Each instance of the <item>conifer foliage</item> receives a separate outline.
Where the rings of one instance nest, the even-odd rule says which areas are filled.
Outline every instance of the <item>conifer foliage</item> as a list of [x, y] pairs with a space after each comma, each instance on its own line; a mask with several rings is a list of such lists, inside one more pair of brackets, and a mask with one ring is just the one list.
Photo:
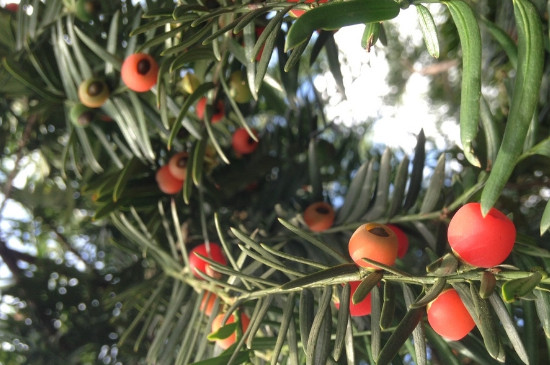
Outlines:
[[[480, 1], [453, 0], [435, 1], [354, 0], [300, 1], [151, 0], [138, 2], [97, 0], [25, 0], [0, 10], [0, 108], [2, 189], [0, 256], [11, 277], [2, 288], [0, 331], [4, 363], [269, 364], [447, 364], [474, 363], [539, 364], [550, 359], [550, 261], [549, 118], [548, 18], [545, 2], [534, 0]], [[365, 139], [371, 120], [350, 129], [326, 119], [329, 100], [312, 85], [318, 74], [332, 77], [345, 98], [345, 55], [340, 55], [334, 35], [340, 28], [363, 23], [364, 36], [356, 42], [367, 52], [386, 49], [395, 91], [404, 87], [397, 79], [410, 71], [404, 64], [429, 63], [452, 66], [432, 75], [433, 107], [440, 106], [460, 125], [460, 145], [439, 152], [419, 129], [413, 153], [373, 147], [385, 142]], [[415, 12], [425, 44], [421, 48], [404, 44], [396, 30], [403, 12]], [[15, 177], [28, 165], [35, 169], [22, 186]], [[25, 217], [8, 218], [15, 202], [25, 210]], [[469, 320], [458, 332], [448, 328], [460, 316]], [[469, 212], [454, 215], [464, 205]]]

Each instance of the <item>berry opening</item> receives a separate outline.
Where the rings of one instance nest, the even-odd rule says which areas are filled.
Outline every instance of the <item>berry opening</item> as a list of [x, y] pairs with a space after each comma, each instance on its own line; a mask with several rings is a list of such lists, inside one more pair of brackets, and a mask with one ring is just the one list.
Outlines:
[[98, 81], [92, 81], [88, 86], [87, 91], [88, 95], [92, 96], [96, 96], [102, 93], [104, 86], [102, 82]]
[[330, 213], [330, 211], [327, 207], [323, 206], [319, 206], [315, 208], [315, 211], [321, 214], [325, 215]]
[[384, 228], [380, 227], [375, 227], [367, 230], [369, 231], [369, 232], [380, 237], [387, 237], [391, 236], [389, 234]]
[[151, 68], [151, 64], [150, 64], [149, 60], [145, 59], [141, 59], [137, 64], [137, 72], [142, 75], [144, 75], [148, 73]]

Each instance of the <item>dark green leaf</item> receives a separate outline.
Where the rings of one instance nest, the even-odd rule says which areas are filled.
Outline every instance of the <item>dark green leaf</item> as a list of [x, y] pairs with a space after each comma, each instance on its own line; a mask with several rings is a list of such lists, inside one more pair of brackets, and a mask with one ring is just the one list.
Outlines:
[[306, 365], [326, 364], [329, 356], [331, 348], [330, 344], [331, 338], [331, 332], [332, 318], [330, 305], [332, 294], [332, 286], [326, 286], [320, 299], [317, 314], [316, 314], [312, 324], [307, 343], [306, 358]]
[[446, 285], [446, 279], [443, 277], [439, 277], [436, 281], [426, 292], [424, 296], [413, 303], [411, 305], [413, 308], [425, 306], [436, 298], [442, 291]]
[[389, 219], [399, 212], [403, 204], [403, 199], [407, 182], [408, 174], [408, 169], [409, 161], [408, 157], [404, 157], [404, 158], [400, 163], [397, 169], [393, 186], [393, 191], [392, 195], [391, 204], [388, 213]]
[[514, 320], [512, 319], [501, 298], [494, 291], [489, 297], [489, 301], [498, 317], [510, 341], [510, 342], [516, 353], [525, 364], [529, 364], [529, 359], [522, 341], [520, 336], [514, 324]]
[[380, 321], [381, 317], [380, 292], [378, 287], [375, 284], [373, 288], [372, 286], [371, 303], [371, 350], [373, 358], [377, 358], [380, 354], [381, 342], [381, 330]]
[[294, 48], [307, 40], [316, 29], [338, 29], [345, 26], [366, 23], [391, 19], [396, 17], [399, 13], [400, 9], [398, 4], [391, 0], [352, 0], [344, 2], [332, 2], [308, 11], [297, 19], [292, 25], [289, 30], [285, 46], [285, 50], [289, 50]]
[[537, 314], [543, 329], [545, 333], [547, 338], [550, 338], [550, 293], [540, 290], [535, 290], [534, 293], [536, 297], [535, 303], [536, 309]]
[[485, 216], [495, 203], [508, 180], [522, 152], [525, 139], [539, 99], [539, 93], [542, 77], [544, 61], [544, 45], [541, 20], [537, 10], [529, 0], [517, 0], [513, 3], [518, 35], [518, 67], [515, 80], [513, 95], [501, 146], [490, 174], [481, 196], [482, 211]]
[[481, 88], [481, 39], [479, 27], [473, 11], [469, 5], [460, 0], [442, 2], [448, 7], [454, 22], [457, 28], [462, 49], [463, 60], [462, 77], [460, 111], [460, 124], [461, 140], [465, 157], [473, 165], [479, 167], [480, 163], [474, 153], [472, 145], [478, 132]]
[[294, 302], [295, 292], [288, 295], [285, 307], [284, 308], [282, 317], [280, 321], [281, 323], [277, 337], [277, 341], [273, 349], [271, 360], [271, 365], [276, 365], [279, 358], [279, 355], [284, 344], [285, 339], [289, 328], [290, 322], [294, 320], [294, 308], [295, 304]]
[[337, 251], [329, 245], [321, 241], [309, 233], [297, 227], [283, 219], [279, 218], [279, 222], [284, 226], [291, 231], [304, 239], [316, 247], [320, 249], [341, 263], [349, 263], [349, 258], [344, 257], [341, 253]]
[[431, 14], [428, 9], [424, 6], [420, 4], [416, 4], [416, 8], [419, 22], [422, 33], [428, 52], [431, 56], [435, 58], [439, 58], [439, 44], [437, 34], [437, 29], [433, 18]]
[[414, 308], [408, 310], [404, 317], [383, 347], [376, 363], [378, 365], [388, 365], [394, 357], [399, 351], [402, 346], [412, 333], [419, 323], [424, 314], [424, 308]]
[[312, 198], [314, 202], [323, 201], [323, 189], [321, 177], [320, 167], [317, 162], [317, 158], [316, 143], [315, 139], [310, 139], [309, 143], [308, 152], [308, 161], [309, 181], [312, 187]]
[[314, 297], [313, 292], [309, 289], [302, 290], [300, 295], [299, 310], [299, 326], [301, 341], [303, 347], [306, 352], [307, 350], [308, 339], [310, 335], [310, 330], [313, 322], [314, 306]]
[[472, 299], [476, 313], [472, 317], [482, 335], [485, 346], [489, 354], [495, 359], [504, 363], [505, 357], [503, 346], [498, 333], [498, 324], [494, 318], [493, 313], [490, 309], [490, 304], [488, 300], [479, 297], [479, 291], [473, 283], [470, 283], [470, 296]]
[[542, 274], [539, 272], [534, 272], [529, 276], [525, 278], [521, 278], [507, 281], [503, 284], [501, 289], [503, 300], [509, 303], [528, 295], [532, 292], [542, 279]]
[[434, 209], [439, 199], [444, 184], [445, 174], [445, 155], [446, 154], [442, 153], [439, 158], [430, 181], [428, 188], [420, 209], [420, 213], [428, 213]]
[[349, 305], [350, 301], [351, 287], [349, 283], [346, 283], [340, 294], [339, 299], [339, 304], [337, 320], [337, 326], [336, 331], [335, 342], [333, 352], [333, 356], [336, 361], [338, 361], [343, 350], [346, 338], [346, 334], [348, 326], [349, 318]]
[[[227, 365], [229, 360], [232, 356], [234, 352], [225, 352], [218, 356], [197, 362], [189, 365]], [[249, 350], [243, 350], [239, 352], [233, 362], [240, 364], [249, 362], [252, 354], [253, 356], [253, 351]]]
[[372, 46], [378, 41], [381, 27], [382, 27], [380, 22], [371, 22], [367, 23], [361, 39], [361, 47], [367, 50], [367, 52], [370, 52]]
[[375, 197], [374, 204], [369, 210], [363, 218], [364, 221], [372, 221], [381, 217], [387, 208], [388, 196], [390, 188], [391, 168], [391, 159], [392, 155], [391, 151], [388, 147], [384, 152], [381, 158]]
[[395, 300], [396, 302], [393, 286], [394, 285], [389, 282], [388, 281], [384, 283], [384, 289], [383, 302], [381, 311], [380, 324], [380, 329], [385, 329], [389, 328], [392, 324], [394, 316], [395, 310]]
[[208, 82], [200, 85], [184, 102], [182, 106], [178, 116], [175, 121], [169, 136], [167, 143], [167, 148], [170, 150], [174, 139], [177, 135], [182, 126], [182, 121], [186, 116], [188, 109], [194, 104], [209, 91], [213, 89], [215, 86], [212, 82]]
[[406, 211], [414, 205], [420, 191], [423, 179], [423, 173], [425, 161], [425, 144], [426, 140], [425, 135], [423, 130], [421, 130], [417, 138], [417, 143], [415, 149], [415, 155], [413, 161], [413, 168], [411, 174], [409, 186], [407, 194], [403, 208]]
[[115, 184], [114, 191], [113, 189], [112, 199], [116, 202], [121, 195], [127, 184], [130, 179], [135, 176], [137, 172], [142, 170], [145, 167], [142, 161], [136, 158], [132, 158], [126, 165], [120, 174]]
[[357, 304], [364, 300], [374, 287], [378, 285], [383, 276], [383, 271], [375, 271], [371, 273], [364, 279], [362, 281], [357, 288], [351, 300], [353, 304]]
[[366, 160], [358, 169], [350, 184], [344, 200], [344, 203], [340, 209], [337, 213], [336, 223], [339, 223], [349, 221], [347, 218], [351, 212], [356, 203], [362, 189], [368, 168], [369, 164]]
[[345, 96], [345, 87], [343, 81], [343, 77], [340, 64], [339, 57], [339, 52], [338, 47], [333, 37], [328, 37], [325, 47], [329, 68], [333, 76], [337, 86], [340, 93]]
[[358, 267], [353, 263], [351, 264], [344, 264], [332, 267], [328, 269], [319, 271], [294, 280], [282, 285], [280, 289], [286, 290], [300, 288], [320, 286], [324, 286], [339, 280], [344, 280], [347, 278], [353, 278], [359, 271]]
[[[416, 358], [416, 365], [426, 365], [427, 361], [426, 344], [424, 329], [422, 322], [420, 322], [413, 331], [413, 340]], [[402, 285], [403, 293], [406, 305], [410, 308], [415, 300], [414, 295], [411, 288], [406, 285]]]
[[516, 45], [508, 33], [494, 23], [486, 19], [482, 19], [482, 24], [486, 26], [487, 29], [491, 35], [500, 45], [505, 52], [513, 68], [517, 68], [518, 58], [518, 50]]

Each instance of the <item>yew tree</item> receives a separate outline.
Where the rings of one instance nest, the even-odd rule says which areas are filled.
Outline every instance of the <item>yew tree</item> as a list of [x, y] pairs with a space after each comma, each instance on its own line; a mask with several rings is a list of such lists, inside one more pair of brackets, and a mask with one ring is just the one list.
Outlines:
[[[448, 364], [546, 364], [550, 358], [550, 163], [550, 83], [548, 3], [541, 0], [326, 0], [314, 1], [166, 0], [122, 1], [92, 0], [24, 0], [0, 8], [0, 130], [2, 199], [0, 204], [0, 343], [0, 363], [11, 364]], [[373, 125], [385, 121], [367, 97], [362, 107], [374, 116], [351, 125], [352, 114], [331, 119], [336, 103], [350, 97], [350, 55], [339, 49], [338, 32], [349, 26], [364, 31], [354, 40], [358, 53], [384, 55], [389, 70], [385, 85], [365, 84], [363, 90], [387, 88], [383, 103], [396, 109], [404, 107], [407, 79], [417, 72], [429, 78], [429, 105], [444, 119], [453, 121], [461, 135], [442, 149], [420, 127], [415, 133], [415, 148], [395, 147], [394, 135], [372, 138]], [[412, 28], [404, 19], [412, 14], [418, 20]], [[422, 37], [422, 45], [411, 42], [412, 35]], [[330, 81], [323, 90], [319, 78]]]

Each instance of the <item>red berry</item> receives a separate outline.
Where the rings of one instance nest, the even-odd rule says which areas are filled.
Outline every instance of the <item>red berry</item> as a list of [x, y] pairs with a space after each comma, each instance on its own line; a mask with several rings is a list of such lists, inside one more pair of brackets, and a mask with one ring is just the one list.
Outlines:
[[187, 152], [180, 152], [171, 157], [168, 163], [169, 170], [172, 175], [176, 178], [181, 180], [185, 180], [187, 171], [186, 169], [189, 156]]
[[212, 277], [216, 277], [220, 274], [214, 271], [207, 262], [197, 255], [198, 254], [202, 256], [210, 258], [210, 259], [223, 265], [227, 265], [226, 259], [223, 253], [222, 247], [218, 244], [214, 243], [204, 243], [198, 246], [197, 246], [190, 251], [189, 256], [189, 260], [190, 268], [192, 272], [197, 278], [202, 279], [202, 277], [196, 272], [199, 271]]
[[[371, 292], [359, 303], [353, 304], [351, 299], [356, 291], [361, 282], [362, 281], [351, 281], [350, 284], [351, 288], [349, 306], [349, 312], [351, 316], [363, 316], [371, 314]], [[340, 306], [340, 303], [336, 301], [335, 305], [338, 310]]]
[[[289, 14], [293, 17], [297, 18], [304, 14], [306, 11], [307, 10], [297, 9], [293, 9], [289, 11]], [[305, 0], [304, 3], [309, 4], [313, 3], [317, 0]], [[300, 1], [301, 0], [287, 0], [287, 2], [292, 3], [296, 3]], [[329, 0], [318, 0], [317, 3], [325, 3]]]
[[164, 165], [157, 170], [156, 175], [156, 179], [159, 189], [163, 192], [167, 194], [174, 194], [178, 192], [182, 189], [183, 185], [183, 181], [173, 176], [170, 172], [168, 165]]
[[[258, 141], [255, 141], [249, 134], [247, 130], [243, 127], [244, 128], [239, 128], [233, 133], [232, 138], [232, 146], [235, 152], [242, 155], [247, 154], [254, 152], [258, 146]], [[259, 134], [254, 130], [251, 130], [257, 138]]]
[[[256, 26], [255, 29], [255, 31], [257, 39], [258, 39], [265, 29], [265, 27], [263, 26]], [[265, 49], [265, 45], [266, 44], [262, 45], [259, 51], [256, 56], [256, 61], [260, 61], [261, 57], [263, 53], [264, 47]]]
[[455, 214], [451, 220], [448, 229], [448, 240], [452, 249], [460, 259], [473, 266], [488, 268], [498, 265], [505, 261], [511, 252], [515, 243], [516, 233], [516, 229], [513, 223], [506, 215], [494, 208], [491, 209], [485, 217], [482, 216], [480, 203], [468, 203], [459, 209]]
[[407, 236], [400, 228], [396, 226], [391, 224], [387, 224], [387, 228], [388, 227], [396, 234], [398, 241], [398, 250], [397, 257], [400, 258], [404, 257], [408, 249], [409, 245], [409, 241]]
[[[216, 103], [216, 107], [213, 114], [211, 118], [211, 123], [216, 123], [220, 121], [224, 118], [224, 109], [225, 107], [223, 101], [219, 100]], [[199, 119], [203, 120], [208, 99], [206, 97], [202, 97], [202, 98], [198, 100], [196, 107], [196, 114]]]
[[450, 340], [459, 340], [466, 336], [475, 326], [475, 323], [459, 296], [457, 292], [453, 289], [449, 289], [440, 293], [438, 297], [428, 304], [427, 309], [427, 317], [430, 325], [436, 333]]
[[124, 61], [121, 68], [121, 78], [125, 85], [131, 90], [138, 92], [144, 92], [150, 90], [157, 82], [159, 68], [157, 62], [150, 55], [142, 53], [136, 53], [127, 57]]
[[18, 11], [19, 7], [19, 4], [15, 3], [9, 3], [5, 5], [4, 8], [9, 11], [14, 13]]
[[334, 221], [335, 213], [331, 205], [325, 202], [317, 202], [308, 206], [305, 210], [303, 214], [304, 221], [310, 229], [315, 232], [320, 232], [325, 230], [331, 227]]
[[[225, 325], [235, 322], [235, 314], [231, 315], [227, 320], [225, 324], [222, 324], [222, 321], [226, 313], [219, 313], [214, 319], [212, 323], [212, 332], [215, 332]], [[223, 349], [227, 349], [228, 348], [235, 343], [237, 339], [236, 335], [236, 331], [228, 337], [223, 339], [216, 340], [216, 344]], [[242, 313], [240, 315], [240, 321], [242, 332], [243, 334], [247, 329], [250, 323], [250, 319], [246, 314]]]
[[348, 247], [350, 256], [358, 266], [367, 267], [378, 269], [378, 267], [371, 265], [361, 259], [367, 258], [389, 266], [393, 265], [397, 257], [398, 243], [396, 234], [389, 228], [385, 225], [377, 223], [367, 223], [362, 225], [354, 232], [349, 241]]

